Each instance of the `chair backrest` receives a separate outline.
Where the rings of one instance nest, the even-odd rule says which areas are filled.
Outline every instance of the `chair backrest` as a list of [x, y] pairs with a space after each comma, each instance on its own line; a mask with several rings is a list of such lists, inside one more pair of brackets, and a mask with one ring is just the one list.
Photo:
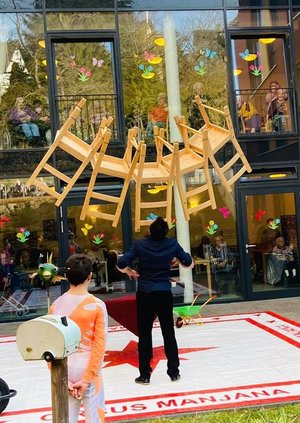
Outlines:
[[127, 163], [128, 167], [130, 167], [132, 162], [133, 156], [133, 149], [138, 150], [139, 148], [139, 144], [136, 139], [136, 137], [138, 134], [139, 127], [133, 127], [128, 130], [127, 143], [126, 149], [123, 158], [126, 163]]

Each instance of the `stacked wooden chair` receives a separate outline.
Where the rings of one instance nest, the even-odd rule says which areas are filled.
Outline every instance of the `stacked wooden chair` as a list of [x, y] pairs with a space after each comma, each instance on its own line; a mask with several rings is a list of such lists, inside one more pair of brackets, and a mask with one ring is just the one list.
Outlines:
[[[133, 177], [133, 173], [136, 167], [145, 146], [143, 141], [137, 142], [136, 139], [138, 128], [135, 127], [129, 130], [128, 135], [127, 146], [123, 158], [119, 158], [105, 154], [109, 140], [107, 139], [103, 142], [99, 153], [97, 157], [96, 163], [91, 176], [87, 192], [82, 209], [80, 219], [83, 220], [88, 216], [92, 216], [103, 219], [112, 221], [112, 226], [116, 227], [118, 223], [130, 183]], [[120, 196], [114, 196], [101, 193], [95, 191], [95, 186], [98, 175], [107, 175], [123, 179], [123, 185]], [[106, 213], [95, 209], [95, 206], [91, 207], [90, 206], [91, 199], [98, 200], [102, 203], [112, 203], [116, 205], [113, 213]]]
[[[176, 116], [175, 119], [181, 134], [184, 143], [195, 152], [203, 156], [207, 154], [210, 161], [220, 179], [221, 182], [227, 191], [231, 193], [233, 184], [246, 172], [252, 172], [251, 167], [245, 156], [243, 151], [238, 142], [235, 135], [231, 118], [228, 106], [225, 106], [223, 111], [203, 104], [199, 96], [195, 96], [195, 101], [197, 105], [205, 123], [203, 127], [199, 130], [194, 129], [187, 125], [186, 120], [184, 116], [180, 117]], [[235, 150], [234, 156], [226, 163], [221, 167], [218, 163], [216, 157], [216, 153], [230, 141]], [[226, 123], [226, 127], [212, 123], [208, 115], [206, 110], [223, 115]], [[228, 179], [226, 172], [233, 168], [238, 162], [242, 165], [235, 174], [234, 171]], [[208, 138], [204, 139], [205, 130]], [[206, 144], [206, 154], [204, 150]]]
[[[185, 217], [186, 221], [190, 219], [190, 214], [205, 209], [203, 208], [211, 207], [212, 209], [216, 209], [216, 203], [208, 163], [208, 159], [207, 146], [208, 142], [207, 137], [207, 130], [204, 130], [202, 135], [204, 142], [203, 154], [201, 155], [194, 152], [187, 144], [177, 152], [175, 152], [175, 144], [172, 145], [163, 138], [163, 130], [159, 130], [158, 127], [154, 128], [155, 140], [158, 145], [160, 143], [168, 149], [170, 153], [162, 157], [162, 164], [170, 174], [175, 176], [175, 178]], [[184, 190], [182, 182], [182, 178], [198, 169], [202, 169], [205, 176], [205, 183], [187, 191]], [[191, 201], [192, 197], [194, 201]]]
[[[66, 121], [58, 132], [53, 142], [37, 167], [26, 183], [26, 186], [34, 185], [55, 199], [55, 205], [58, 206], [61, 204], [68, 194], [90, 162], [94, 168], [96, 161], [97, 153], [101, 146], [104, 139], [110, 138], [110, 132], [108, 128], [113, 118], [103, 119], [99, 128], [97, 135], [90, 145], [72, 133], [71, 130], [72, 126], [76, 121], [86, 103], [86, 99], [81, 99], [69, 116]], [[58, 170], [52, 164], [52, 156], [55, 151], [60, 149], [77, 159], [80, 164], [73, 176], [69, 176]], [[41, 172], [44, 176], [50, 175], [54, 176], [65, 183], [65, 187], [61, 193], [48, 186], [38, 179]]]
[[[163, 161], [163, 150], [164, 140], [161, 138], [155, 137], [156, 151], [156, 160], [151, 162], [146, 162], [146, 147], [145, 143], [142, 147], [140, 159], [135, 168], [133, 174], [133, 178], [135, 182], [135, 231], [139, 233], [141, 226], [147, 226], [151, 223], [151, 219], [145, 218], [145, 211], [149, 213], [153, 212], [157, 213], [157, 209], [164, 209], [165, 213], [164, 217], [162, 212], [159, 214], [165, 218], [170, 227], [172, 220], [172, 208], [173, 186], [173, 181], [175, 169], [175, 165], [179, 150], [179, 146], [178, 142], [175, 142], [172, 147], [172, 154], [169, 161], [169, 167], [164, 166]], [[161, 191], [164, 199], [145, 201], [145, 197], [143, 194], [143, 190], [147, 189], [150, 185], [155, 186], [164, 185], [165, 189]], [[165, 132], [163, 128], [161, 132]]]

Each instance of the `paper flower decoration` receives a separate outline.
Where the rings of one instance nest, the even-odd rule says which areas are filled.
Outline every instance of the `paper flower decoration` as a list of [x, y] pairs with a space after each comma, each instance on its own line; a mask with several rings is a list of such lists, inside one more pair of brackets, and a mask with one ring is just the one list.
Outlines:
[[97, 245], [101, 244], [102, 243], [105, 236], [106, 235], [102, 232], [99, 233], [95, 234], [94, 234], [92, 238], [92, 242], [96, 244]]
[[260, 222], [262, 221], [262, 217], [267, 213], [263, 210], [259, 209], [256, 213], [255, 216], [256, 220]]
[[206, 73], [207, 73], [207, 70], [205, 68], [205, 62], [200, 60], [199, 65], [195, 66], [194, 68], [197, 73], [202, 76]]
[[155, 44], [162, 47], [163, 45], [164, 47], [165, 42], [163, 37], [159, 37], [160, 38], [156, 38], [154, 41]]
[[18, 229], [18, 233], [16, 235], [18, 241], [22, 243], [26, 243], [24, 242], [28, 241], [30, 235], [30, 231], [25, 228], [22, 227]]
[[241, 57], [246, 61], [252, 61], [256, 59], [257, 58], [257, 54], [254, 53], [250, 53], [249, 49], [246, 49], [245, 52], [239, 53], [240, 57]]
[[90, 78], [92, 74], [92, 72], [88, 70], [83, 66], [79, 69], [79, 75], [78, 79], [83, 82], [84, 82], [90, 79]]
[[155, 73], [151, 71], [153, 71], [153, 66], [149, 66], [145, 67], [143, 64], [139, 64], [141, 65], [138, 65], [138, 68], [144, 72], [140, 75], [145, 79], [150, 79], [154, 77], [155, 75]]
[[249, 66], [250, 71], [251, 69], [251, 74], [255, 75], [253, 76], [258, 76], [262, 75], [263, 67], [264, 66], [260, 65], [258, 67], [253, 65], [253, 64]]
[[176, 218], [174, 218], [171, 223], [169, 227], [169, 229], [171, 229], [175, 227], [176, 226], [176, 222], [177, 222]]
[[85, 222], [84, 227], [81, 228], [81, 230], [86, 237], [87, 235], [89, 230], [93, 228], [93, 226], [86, 223]]
[[238, 76], [242, 73], [242, 69], [238, 68], [234, 69], [233, 72], [234, 76]]
[[280, 219], [279, 218], [275, 218], [268, 226], [269, 228], [274, 230], [277, 229], [280, 223]]
[[208, 227], [207, 225], [207, 230], [206, 232], [210, 235], [211, 235], [215, 234], [219, 226], [212, 220], [210, 220], [209, 223]]

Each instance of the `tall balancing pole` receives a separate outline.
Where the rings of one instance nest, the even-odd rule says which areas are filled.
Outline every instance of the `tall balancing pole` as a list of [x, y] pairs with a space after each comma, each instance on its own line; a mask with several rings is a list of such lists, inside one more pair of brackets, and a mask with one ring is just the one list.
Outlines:
[[[177, 141], [182, 141], [179, 131], [173, 117], [176, 115], [181, 116], [180, 90], [177, 51], [176, 32], [173, 17], [169, 14], [166, 14], [164, 21], [164, 26], [163, 30], [164, 34], [166, 79], [168, 100], [170, 138], [171, 142]], [[177, 186], [174, 182], [174, 196], [176, 219], [176, 229], [178, 241], [186, 251], [190, 252], [190, 246], [189, 225], [184, 216], [184, 215]], [[184, 303], [191, 303], [193, 300], [193, 283], [192, 270], [179, 266], [179, 272], [180, 280], [185, 283], [184, 294]], [[184, 176], [181, 181], [184, 188], [186, 187]]]

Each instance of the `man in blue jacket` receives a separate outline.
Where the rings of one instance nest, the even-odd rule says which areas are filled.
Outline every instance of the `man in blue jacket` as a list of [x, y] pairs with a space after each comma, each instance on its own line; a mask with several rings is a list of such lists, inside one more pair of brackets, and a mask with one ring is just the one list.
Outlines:
[[[160, 216], [149, 226], [149, 234], [143, 239], [136, 241], [130, 250], [118, 259], [117, 267], [120, 271], [127, 274], [130, 279], [138, 280], [138, 287], [136, 296], [137, 302], [137, 317], [139, 336], [138, 350], [139, 356], [139, 366], [140, 376], [134, 380], [137, 383], [146, 385], [150, 384], [152, 351], [152, 332], [153, 322], [157, 315], [160, 322], [164, 343], [165, 352], [167, 359], [167, 373], [172, 381], [180, 380], [179, 366], [178, 349], [174, 331], [173, 312], [173, 298], [171, 290], [170, 273], [170, 269], [177, 261], [184, 267], [192, 268], [194, 265], [191, 255], [184, 251], [176, 239], [166, 237], [169, 229], [168, 225]], [[133, 263], [136, 258], [139, 258], [138, 271], [132, 268]]]

